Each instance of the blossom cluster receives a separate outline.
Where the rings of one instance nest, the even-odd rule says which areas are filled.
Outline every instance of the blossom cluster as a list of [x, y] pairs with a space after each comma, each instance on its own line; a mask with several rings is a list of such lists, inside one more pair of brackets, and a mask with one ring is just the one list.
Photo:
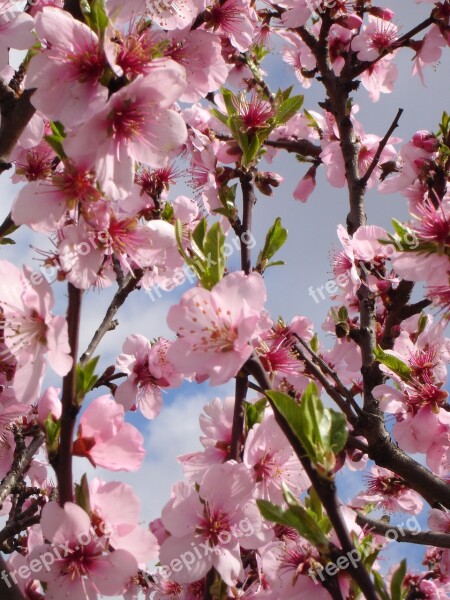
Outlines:
[[[380, 570], [386, 540], [360, 521], [370, 511], [427, 516], [431, 531], [450, 534], [449, 513], [435, 506], [427, 511], [414, 481], [378, 464], [358, 418], [369, 396], [397, 451], [417, 455], [434, 481], [448, 482], [450, 475], [450, 407], [446, 390], [450, 340], [444, 335], [450, 312], [450, 118], [445, 112], [437, 132], [418, 130], [410, 141], [368, 132], [358, 118], [359, 107], [348, 98], [341, 115], [331, 101], [341, 77], [353, 91], [361, 83], [372, 102], [393, 91], [398, 75], [397, 54], [412, 51], [413, 71], [424, 82], [425, 69], [437, 63], [450, 42], [450, 1], [416, 0], [429, 5], [430, 18], [409, 36], [401, 34], [393, 11], [370, 2], [287, 0], [261, 2], [248, 0], [101, 0], [79, 3], [79, 14], [60, 0], [34, 0], [23, 10], [9, 0], [0, 0], [0, 138], [8, 116], [3, 97], [12, 103], [30, 96], [32, 115], [17, 134], [13, 149], [0, 162], [19, 189], [12, 203], [8, 236], [21, 225], [51, 243], [37, 249], [42, 272], [52, 271], [53, 281], [0, 259], [0, 491], [36, 439], [40, 442], [15, 486], [8, 488], [0, 512], [23, 524], [1, 548], [10, 552], [8, 566], [26, 600], [94, 599], [122, 594], [125, 599], [191, 600], [213, 598], [277, 600], [356, 597], [352, 573], [343, 571], [319, 587], [312, 577], [342, 545], [342, 530], [323, 509], [315, 478], [334, 483], [344, 468], [362, 474], [360, 490], [335, 509], [371, 573]], [[254, 265], [248, 255], [255, 193], [270, 196], [284, 183], [283, 175], [267, 170], [286, 149], [310, 165], [292, 193], [295, 200], [306, 203], [314, 190], [319, 170], [334, 189], [350, 185], [350, 165], [357, 177], [351, 192], [373, 189], [384, 195], [400, 192], [408, 202], [410, 222], [393, 222], [394, 232], [366, 223], [336, 229], [341, 248], [332, 254], [333, 304], [322, 326], [328, 341], [322, 343], [312, 322], [302, 313], [287, 321], [269, 314], [265, 274], [288, 235], [277, 218]], [[97, 478], [69, 484], [69, 500], [61, 498], [62, 459], [77, 457], [93, 468], [131, 472], [143, 468], [146, 452], [144, 435], [128, 418], [156, 419], [163, 407], [164, 391], [189, 383], [229, 384], [235, 379], [246, 388], [243, 396], [212, 399], [200, 416], [202, 450], [179, 456], [185, 479], [175, 484], [159, 518], [143, 526], [140, 501], [129, 484]], [[185, 280], [177, 276], [187, 265], [198, 280], [168, 309], [167, 324], [173, 335], [150, 340], [140, 333], [125, 334], [121, 352], [100, 377], [94, 374], [98, 359], [89, 352], [78, 360], [73, 294], [117, 286], [115, 311], [129, 292]], [[400, 583], [405, 598], [445, 599], [450, 592], [450, 549], [429, 547], [425, 554], [423, 571], [404, 570]], [[317, 77], [330, 96], [320, 110], [301, 110], [303, 97], [292, 95], [292, 88], [270, 92], [261, 63], [274, 47], [298, 86], [307, 90]], [[62, 281], [69, 285], [68, 316], [54, 315], [55, 291]], [[242, 267], [233, 269], [224, 249], [233, 232], [239, 241]], [[148, 562], [157, 560], [171, 571], [160, 577], [149, 575]], [[324, 407], [320, 397], [340, 398], [341, 415]], [[414, 283], [424, 284], [425, 300], [409, 304]], [[302, 445], [302, 452], [287, 443], [282, 418]], [[10, 66], [11, 49], [24, 53], [18, 71]], [[191, 187], [191, 195], [173, 193], [181, 178]], [[320, 46], [325, 25], [328, 56], [324, 64]], [[47, 376], [63, 378], [62, 389], [47, 385]], [[391, 568], [386, 578], [395, 587], [400, 571]], [[363, 336], [372, 335], [369, 366]], [[249, 384], [255, 363], [262, 377]], [[9, 243], [1, 226], [1, 244]], [[361, 315], [370, 310], [370, 326]]]

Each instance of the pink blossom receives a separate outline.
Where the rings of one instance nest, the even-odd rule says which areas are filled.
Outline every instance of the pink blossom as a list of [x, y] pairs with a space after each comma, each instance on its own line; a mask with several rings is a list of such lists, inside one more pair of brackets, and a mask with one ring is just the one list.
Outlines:
[[115, 398], [126, 410], [130, 410], [137, 405], [146, 418], [153, 419], [159, 414], [162, 404], [161, 388], [176, 387], [182, 382], [183, 375], [177, 372], [167, 358], [167, 352], [170, 345], [168, 341], [162, 338], [152, 346], [146, 338], [138, 334], [133, 334], [126, 339], [122, 349], [123, 353], [117, 359], [117, 368], [128, 375], [127, 380], [119, 385], [115, 393]]
[[[162, 519], [165, 529], [172, 535], [161, 545], [160, 556], [161, 563], [169, 565], [172, 559], [192, 550], [193, 545], [204, 549], [189, 568], [184, 567], [170, 576], [179, 583], [194, 582], [204, 577], [211, 567], [215, 568], [228, 585], [233, 585], [243, 572], [240, 554], [240, 546], [247, 549], [260, 547], [265, 541], [261, 517], [255, 503], [251, 500], [253, 489], [253, 481], [250, 473], [245, 466], [230, 461], [221, 465], [212, 465], [205, 474], [198, 491], [182, 483], [174, 486], [172, 498], [162, 511]], [[223, 489], [227, 489], [227, 494], [223, 494]]]
[[390, 54], [373, 64], [362, 73], [361, 78], [362, 85], [368, 90], [370, 99], [374, 102], [378, 101], [380, 97], [380, 93], [390, 93], [393, 91], [394, 85], [398, 77], [398, 67], [393, 61], [395, 57], [395, 52]]
[[10, 0], [0, 0], [0, 68], [9, 63], [8, 56], [9, 47], [20, 50], [27, 50], [34, 44], [35, 40], [32, 31], [34, 24], [33, 18], [21, 10], [17, 10], [17, 3]]
[[145, 450], [143, 446], [143, 435], [133, 426], [124, 422], [124, 408], [113, 400], [110, 396], [104, 395], [92, 401], [82, 415], [78, 429], [78, 437], [74, 444], [73, 453], [77, 456], [86, 456], [94, 466], [100, 466], [113, 471], [123, 470], [128, 471], [135, 471], [139, 469], [145, 456]]
[[367, 27], [363, 28], [362, 32], [353, 38], [351, 45], [352, 49], [356, 52], [359, 60], [364, 61], [374, 61], [384, 51], [390, 48], [395, 42], [397, 38], [398, 27], [389, 20], [385, 20], [369, 15], [369, 23]]
[[125, 550], [134, 556], [139, 564], [144, 564], [157, 557], [158, 544], [154, 535], [150, 531], [139, 524], [141, 516], [141, 502], [134, 492], [131, 486], [121, 482], [103, 482], [98, 479], [93, 479], [89, 485], [89, 500], [91, 512], [91, 519], [97, 532], [108, 537], [110, 545], [116, 550], [120, 549]]
[[249, 431], [244, 450], [243, 462], [250, 470], [253, 476], [255, 484], [255, 497], [269, 500], [277, 504], [282, 503], [283, 499], [282, 489], [284, 485], [297, 496], [308, 488], [310, 484], [309, 480], [292, 448], [286, 444], [284, 435], [275, 421], [274, 416], [270, 413], [261, 424], [257, 424]]
[[222, 55], [222, 48], [219, 35], [199, 29], [194, 31], [186, 30], [182, 32], [174, 31], [170, 37], [170, 43], [165, 54], [185, 68], [187, 85], [185, 90], [179, 99], [184, 102], [195, 102], [206, 96], [207, 92], [215, 92], [227, 79], [229, 69]]
[[412, 514], [416, 514], [420, 513], [423, 507], [423, 502], [419, 494], [408, 487], [405, 481], [400, 477], [388, 470], [377, 466], [373, 466], [371, 475], [366, 476], [368, 484], [365, 494], [359, 494], [352, 502], [353, 506], [363, 506], [368, 503], [373, 504], [378, 508], [391, 512], [406, 512]]
[[102, 108], [108, 97], [108, 89], [98, 83], [106, 66], [106, 60], [96, 35], [88, 26], [75, 19], [67, 12], [54, 7], [45, 7], [35, 16], [35, 27], [38, 38], [44, 42], [44, 49], [33, 58], [28, 69], [27, 80], [27, 87], [37, 88], [32, 98], [33, 105], [49, 119], [61, 121], [66, 127], [73, 127], [83, 122]]
[[288, 9], [288, 10], [283, 13], [282, 20], [285, 26], [289, 28], [294, 28], [304, 26], [311, 15], [312, 2], [307, 0], [284, 0], [278, 4]]
[[62, 410], [62, 405], [59, 398], [60, 388], [48, 387], [38, 401], [38, 406], [37, 419], [40, 425], [44, 427], [46, 422], [49, 417], [55, 421], [61, 418]]
[[72, 157], [84, 158], [96, 167], [97, 178], [105, 193], [116, 199], [122, 199], [131, 191], [134, 179], [134, 161], [139, 161], [154, 167], [163, 167], [172, 153], [179, 150], [186, 140], [186, 126], [181, 116], [169, 107], [179, 98], [185, 87], [185, 73], [182, 67], [173, 62], [168, 66], [163, 64], [146, 77], [138, 76], [134, 81], [111, 96], [104, 108], [89, 119], [75, 132], [67, 137], [64, 144], [66, 153]]
[[18, 400], [31, 403], [38, 397], [41, 379], [45, 368], [44, 355], [56, 374], [63, 376], [68, 372], [72, 365], [68, 340], [67, 323], [64, 317], [52, 315], [51, 311], [54, 302], [52, 290], [42, 276], [38, 273], [38, 285], [33, 285], [35, 278], [30, 269], [24, 266], [22, 271], [7, 261], [0, 261], [0, 280], [4, 282], [0, 288], [0, 301], [2, 328], [7, 349], [18, 361], [13, 385]]
[[210, 377], [212, 386], [225, 382], [235, 375], [252, 353], [251, 341], [255, 338], [265, 298], [265, 289], [262, 277], [257, 272], [246, 276], [242, 271], [229, 274], [210, 291], [200, 288], [190, 290], [183, 295], [180, 304], [171, 307], [168, 316], [169, 327], [179, 335], [166, 354], [176, 368], [185, 373], [196, 372], [197, 376], [203, 378]]
[[[44, 506], [40, 522], [43, 536], [51, 543], [36, 546], [28, 556], [29, 565], [35, 558], [41, 566], [40, 571], [33, 570], [39, 580], [46, 583], [46, 597], [50, 600], [59, 600], [63, 597], [76, 598], [80, 600], [91, 600], [99, 594], [110, 596], [123, 593], [129, 578], [137, 572], [137, 562], [133, 555], [124, 550], [109, 551], [107, 544], [99, 540], [91, 526], [90, 517], [78, 506], [68, 501], [62, 509], [54, 500]], [[42, 557], [51, 555], [55, 560], [49, 564], [49, 569], [44, 569]]]
[[226, 0], [222, 3], [214, 3], [208, 12], [205, 26], [214, 30], [214, 31], [228, 39], [232, 46], [241, 52], [247, 51], [253, 41], [254, 25], [253, 16], [247, 0]]
[[329, 600], [330, 596], [324, 587], [314, 582], [309, 575], [310, 570], [314, 571], [319, 559], [319, 555], [316, 549], [305, 540], [300, 537], [293, 531], [290, 536], [282, 540], [271, 542], [261, 550], [261, 556], [263, 576], [269, 585], [268, 600], [276, 600], [280, 598], [284, 600], [309, 600], [313, 598], [317, 600]]

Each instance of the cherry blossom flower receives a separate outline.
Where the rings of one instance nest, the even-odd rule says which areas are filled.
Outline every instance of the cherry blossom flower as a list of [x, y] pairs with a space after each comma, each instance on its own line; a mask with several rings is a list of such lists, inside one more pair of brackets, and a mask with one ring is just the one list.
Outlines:
[[[51, 543], [36, 546], [28, 556], [29, 565], [36, 558], [41, 567], [40, 571], [33, 570], [39, 580], [46, 583], [46, 597], [50, 600], [60, 600], [64, 597], [78, 598], [80, 600], [91, 600], [99, 594], [110, 596], [122, 593], [130, 577], [137, 572], [137, 562], [133, 555], [125, 550], [108, 551], [104, 542], [97, 540], [97, 536], [92, 528], [89, 516], [78, 506], [68, 501], [62, 509], [54, 500], [44, 506], [40, 523], [44, 538]], [[54, 558], [48, 569], [44, 568], [43, 556], [50, 556]]]
[[282, 489], [284, 485], [297, 496], [308, 488], [310, 483], [298, 459], [292, 449], [286, 445], [285, 438], [279, 427], [276, 423], [273, 413], [265, 418], [261, 424], [256, 424], [249, 432], [245, 445], [243, 459], [244, 464], [251, 470], [255, 483], [255, 497], [266, 499], [278, 504], [283, 501]]
[[0, 289], [0, 306], [2, 327], [4, 331], [4, 341], [8, 352], [18, 359], [13, 386], [18, 400], [31, 404], [37, 398], [45, 367], [44, 355], [56, 374], [63, 376], [68, 372], [72, 365], [68, 340], [67, 323], [64, 317], [52, 315], [51, 311], [54, 302], [52, 289], [39, 273], [38, 279], [39, 285], [32, 285], [37, 281], [29, 268], [24, 266], [22, 271], [7, 261], [0, 261], [0, 278], [3, 283]]
[[390, 512], [406, 512], [412, 514], [419, 514], [424, 506], [421, 498], [418, 493], [408, 487], [404, 480], [387, 469], [376, 466], [373, 466], [371, 475], [366, 476], [368, 484], [365, 494], [359, 494], [352, 502], [353, 506], [363, 506], [369, 503], [374, 504], [378, 507]]
[[168, 316], [169, 327], [179, 335], [170, 348], [167, 356], [177, 369], [185, 373], [195, 372], [200, 379], [210, 377], [211, 385], [217, 385], [225, 382], [235, 375], [252, 353], [251, 341], [255, 338], [258, 324], [265, 299], [265, 290], [262, 278], [259, 274], [253, 273], [247, 276], [242, 272], [235, 272], [227, 276], [210, 291], [200, 288], [193, 289], [183, 294], [180, 304], [171, 307]]
[[394, 44], [397, 38], [398, 27], [389, 20], [382, 19], [369, 15], [369, 25], [363, 29], [361, 33], [354, 37], [351, 44], [352, 50], [356, 51], [359, 60], [364, 61], [374, 61], [385, 50], [391, 48]]
[[86, 25], [75, 19], [67, 12], [54, 7], [45, 7], [35, 16], [35, 29], [39, 38], [45, 45], [43, 50], [33, 58], [28, 69], [27, 86], [31, 88], [36, 87], [32, 100], [37, 109], [49, 119], [61, 121], [66, 127], [73, 127], [83, 122], [102, 108], [108, 97], [108, 89], [98, 83], [106, 66], [106, 59], [95, 33]]
[[75, 132], [67, 137], [64, 144], [65, 150], [70, 157], [83, 158], [95, 166], [97, 178], [104, 192], [115, 199], [122, 199], [131, 191], [134, 179], [134, 161], [139, 161], [154, 167], [164, 167], [172, 153], [179, 150], [186, 140], [187, 135], [185, 123], [180, 115], [169, 107], [180, 97], [186, 85], [184, 68], [172, 61], [169, 66], [163, 65], [152, 70], [152, 74], [144, 77], [139, 75], [134, 81], [111, 96], [104, 108], [89, 119]]
[[[251, 499], [253, 490], [253, 480], [245, 465], [230, 462], [219, 465], [212, 465], [205, 474], [198, 491], [182, 483], [174, 485], [172, 498], [162, 511], [162, 521], [166, 530], [172, 535], [161, 545], [160, 556], [161, 563], [168, 565], [174, 557], [180, 557], [186, 552], [191, 552], [193, 559], [192, 564], [181, 568], [171, 576], [176, 582], [185, 583], [200, 580], [213, 566], [228, 585], [233, 585], [243, 570], [240, 554], [240, 546], [249, 549], [258, 547], [265, 543], [265, 534], [262, 528], [262, 520], [256, 505]], [[200, 549], [196, 557], [192, 552], [193, 545]], [[223, 489], [227, 489], [227, 494], [222, 493]]]
[[168, 341], [162, 338], [153, 345], [143, 336], [134, 333], [126, 339], [122, 349], [123, 353], [118, 357], [116, 364], [118, 369], [128, 375], [127, 380], [119, 385], [115, 393], [115, 398], [127, 411], [138, 406], [145, 418], [152, 419], [159, 415], [162, 405], [162, 399], [161, 388], [176, 387], [183, 381], [183, 375], [177, 372], [167, 358], [167, 352], [170, 345]]
[[9, 63], [8, 56], [9, 47], [20, 50], [26, 50], [34, 44], [35, 39], [32, 33], [34, 22], [32, 17], [17, 8], [17, 3], [10, 0], [0, 0], [0, 68]]
[[124, 408], [106, 394], [92, 401], [82, 415], [78, 429], [78, 436], [74, 444], [73, 455], [87, 457], [94, 466], [101, 466], [113, 471], [123, 470], [128, 471], [137, 471], [141, 465], [145, 455], [143, 444], [143, 435], [133, 426], [124, 422]]
[[140, 525], [141, 511], [141, 502], [133, 491], [132, 487], [122, 482], [103, 482], [98, 479], [93, 479], [89, 485], [89, 499], [91, 520], [96, 531], [99, 535], [103, 534], [109, 538], [110, 545], [116, 550], [121, 549], [127, 551], [137, 559], [138, 563], [144, 565], [149, 561], [157, 557], [158, 544], [152, 532]]

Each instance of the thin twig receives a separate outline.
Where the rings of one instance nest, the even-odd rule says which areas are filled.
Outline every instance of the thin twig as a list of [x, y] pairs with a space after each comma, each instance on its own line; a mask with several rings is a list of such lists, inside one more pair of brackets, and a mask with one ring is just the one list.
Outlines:
[[131, 292], [133, 292], [137, 287], [142, 277], [143, 271], [141, 270], [136, 270], [135, 275], [130, 274], [124, 278], [122, 284], [117, 291], [112, 300], [100, 325], [93, 337], [86, 350], [80, 358], [80, 365], [83, 366], [91, 359], [93, 354], [106, 333], [111, 330], [111, 325], [117, 312], [124, 303]]
[[388, 142], [390, 137], [395, 129], [398, 127], [401, 116], [404, 111], [400, 108], [398, 111], [396, 116], [383, 139], [379, 143], [377, 151], [373, 158], [371, 163], [363, 177], [360, 178], [359, 182], [362, 187], [366, 187], [367, 184], [371, 176], [378, 164], [382, 153]]
[[[356, 523], [362, 527], [366, 527], [378, 534], [383, 535], [395, 533], [395, 541], [420, 545], [435, 546], [441, 548], [450, 548], [450, 535], [441, 532], [427, 531], [417, 531], [400, 527], [369, 518], [362, 514], [358, 513], [356, 519]], [[392, 540], [393, 538], [387, 536], [387, 539]]]
[[39, 449], [45, 441], [45, 435], [40, 431], [32, 440], [20, 455], [14, 457], [13, 463], [9, 472], [2, 481], [0, 485], [0, 507], [6, 498], [11, 494], [19, 479], [21, 478], [28, 467]]

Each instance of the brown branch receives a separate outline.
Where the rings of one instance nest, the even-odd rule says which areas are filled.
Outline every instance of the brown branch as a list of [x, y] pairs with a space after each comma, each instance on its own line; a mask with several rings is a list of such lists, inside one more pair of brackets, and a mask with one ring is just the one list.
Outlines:
[[382, 153], [388, 142], [390, 137], [395, 129], [398, 127], [400, 118], [403, 112], [403, 109], [399, 109], [395, 118], [384, 137], [380, 142], [376, 153], [369, 167], [363, 177], [361, 177], [359, 182], [362, 187], [365, 188], [373, 172], [377, 166], [379, 162]]
[[[269, 397], [270, 403], [274, 413], [275, 419], [289, 442], [302, 465], [328, 515], [333, 526], [344, 553], [349, 553], [355, 550], [348, 531], [340, 511], [336, 490], [335, 482], [320, 477], [307, 455], [306, 451], [300, 441], [290, 428], [289, 424]], [[365, 566], [360, 563], [356, 568], [349, 567], [349, 571], [361, 589], [366, 600], [379, 600], [375, 590]], [[267, 391], [271, 389], [271, 384], [266, 373], [257, 357], [253, 355], [247, 362], [245, 367], [263, 389]]]
[[68, 12], [76, 19], [82, 22], [86, 21], [85, 20], [80, 6], [80, 0], [65, 0], [64, 3], [64, 7], [63, 5], [64, 10]]
[[0, 113], [1, 117], [0, 132], [0, 174], [11, 167], [9, 160], [10, 155], [17, 143], [19, 138], [35, 112], [30, 100], [34, 90], [25, 90], [20, 96], [16, 96], [13, 90], [7, 85], [3, 79], [0, 79]]
[[59, 502], [61, 506], [73, 500], [72, 445], [76, 418], [79, 410], [76, 401], [76, 376], [81, 308], [81, 304], [83, 291], [68, 283], [68, 304], [67, 317], [69, 332], [69, 339], [70, 351], [73, 361], [72, 367], [63, 380], [62, 395], [62, 410], [60, 440], [57, 454], [52, 463], [56, 473], [58, 481]]
[[241, 373], [236, 376], [235, 393], [235, 401], [232, 428], [232, 432], [229, 456], [229, 460], [241, 461], [241, 449], [245, 418], [244, 407], [243, 403], [245, 402], [249, 385], [248, 384], [248, 375]]
[[42, 432], [38, 432], [28, 445], [23, 447], [20, 452], [15, 452], [13, 462], [10, 470], [0, 484], [0, 507], [4, 501], [13, 491], [16, 485], [27, 469], [37, 452], [44, 442], [45, 438], [44, 434]]
[[[264, 146], [285, 150], [290, 153], [294, 153], [303, 156], [310, 156], [317, 159], [322, 151], [321, 147], [306, 139], [289, 139], [281, 138], [276, 140], [265, 140], [263, 143]], [[214, 132], [216, 138], [222, 141], [234, 141], [234, 138], [230, 135]]]
[[136, 270], [135, 275], [129, 275], [124, 278], [122, 284], [117, 291], [108, 308], [102, 322], [94, 335], [86, 350], [80, 358], [80, 365], [83, 366], [91, 359], [93, 354], [106, 333], [111, 330], [111, 326], [115, 316], [119, 309], [123, 305], [130, 293], [136, 289], [143, 274], [143, 270]]
[[[376, 520], [371, 519], [362, 514], [358, 513], [356, 519], [356, 523], [362, 527], [366, 527], [372, 531], [380, 535], [384, 535], [389, 532], [396, 532], [396, 537], [395, 541], [422, 545], [435, 546], [441, 548], [450, 548], [450, 535], [445, 533], [430, 531], [416, 531], [393, 525]], [[389, 536], [387, 539], [392, 540]]]

